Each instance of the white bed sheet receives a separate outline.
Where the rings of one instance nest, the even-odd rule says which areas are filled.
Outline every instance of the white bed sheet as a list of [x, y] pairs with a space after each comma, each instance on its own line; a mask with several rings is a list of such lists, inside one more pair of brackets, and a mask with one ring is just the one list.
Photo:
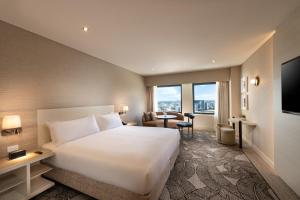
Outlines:
[[169, 163], [172, 156], [179, 146], [180, 136], [179, 132], [175, 129], [148, 127], [124, 126], [104, 131], [66, 143], [60, 146], [56, 146], [51, 143], [43, 145], [43, 148], [49, 149], [55, 152], [55, 156], [48, 160], [49, 163], [57, 167], [72, 171], [102, 182], [117, 186], [139, 194], [147, 194], [152, 191], [154, 185], [160, 177], [163, 171]]

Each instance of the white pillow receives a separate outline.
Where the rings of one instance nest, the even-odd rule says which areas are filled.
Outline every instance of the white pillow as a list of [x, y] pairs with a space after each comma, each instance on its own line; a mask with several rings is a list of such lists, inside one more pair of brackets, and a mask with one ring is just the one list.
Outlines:
[[123, 126], [122, 121], [118, 113], [109, 113], [111, 114], [102, 115], [97, 117], [97, 121], [99, 126], [101, 129], [101, 130], [105, 130], [114, 128], [118, 127]]
[[87, 117], [74, 120], [66, 121], [60, 121], [47, 123], [47, 124], [49, 128], [52, 141], [53, 142], [57, 145], [57, 146], [68, 142], [77, 139], [96, 133], [100, 131], [95, 116], [93, 115], [94, 116], [89, 116]]

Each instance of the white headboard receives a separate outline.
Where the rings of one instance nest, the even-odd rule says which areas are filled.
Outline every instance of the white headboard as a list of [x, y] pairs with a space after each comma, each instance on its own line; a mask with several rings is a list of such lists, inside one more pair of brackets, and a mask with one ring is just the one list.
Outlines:
[[114, 112], [114, 106], [112, 105], [106, 105], [104, 106], [82, 107], [65, 108], [53, 109], [47, 109], [37, 110], [37, 116], [38, 138], [38, 145], [40, 146], [51, 141], [50, 136], [49, 130], [46, 125], [47, 122], [56, 121], [72, 120], [88, 116], [93, 114], [97, 115], [106, 114], [113, 112]]

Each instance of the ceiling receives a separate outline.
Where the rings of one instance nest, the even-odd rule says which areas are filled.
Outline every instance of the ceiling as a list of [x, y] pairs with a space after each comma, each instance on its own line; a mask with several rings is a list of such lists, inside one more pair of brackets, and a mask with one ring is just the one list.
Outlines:
[[[300, 4], [300, 0], [42, 0], [0, 0], [0, 19], [73, 48], [135, 72], [142, 75], [173, 73], [233, 66], [241, 64], [266, 40], [283, 19], [287, 17]], [[82, 30], [83, 25], [89, 28], [88, 33]]]

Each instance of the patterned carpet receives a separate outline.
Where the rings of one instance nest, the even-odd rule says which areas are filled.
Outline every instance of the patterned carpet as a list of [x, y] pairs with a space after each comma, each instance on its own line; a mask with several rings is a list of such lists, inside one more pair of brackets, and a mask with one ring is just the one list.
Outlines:
[[[181, 143], [181, 151], [174, 168], [160, 197], [160, 200], [200, 200], [204, 199], [215, 200], [272, 200], [278, 200], [276, 195], [240, 149], [236, 146], [225, 146], [217, 143], [212, 133], [196, 131], [193, 139], [183, 139]], [[87, 196], [62, 185], [56, 184], [57, 185], [34, 198], [36, 200], [93, 200], [93, 198]]]

